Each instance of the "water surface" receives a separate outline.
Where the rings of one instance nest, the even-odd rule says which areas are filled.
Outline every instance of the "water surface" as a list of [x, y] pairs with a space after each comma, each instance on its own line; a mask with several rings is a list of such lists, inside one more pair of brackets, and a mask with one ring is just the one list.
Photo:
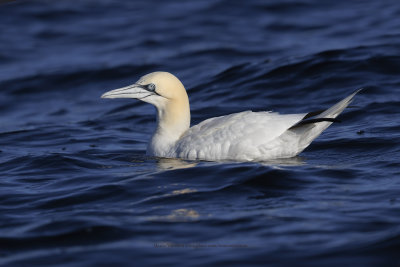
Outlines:
[[[60, 1], [17, 1], [0, 4], [0, 263], [7, 265], [94, 265], [103, 264], [142, 265], [199, 265], [238, 266], [263, 264], [278, 265], [336, 266], [340, 264], [368, 266], [398, 266], [400, 241], [399, 121], [400, 95], [400, 7], [397, 1], [342, 1], [326, 2], [306, 0], [282, 1], [110, 1]], [[360, 87], [365, 88], [340, 118], [344, 122], [331, 126], [308, 148], [296, 158], [262, 163], [211, 162], [153, 158], [145, 156], [146, 144], [155, 128], [155, 111], [152, 106], [133, 100], [103, 100], [99, 96], [106, 91], [133, 83], [142, 75], [157, 70], [171, 71], [182, 80], [190, 96], [193, 125], [207, 118], [247, 110], [271, 110], [283, 113], [300, 113], [326, 108]]]

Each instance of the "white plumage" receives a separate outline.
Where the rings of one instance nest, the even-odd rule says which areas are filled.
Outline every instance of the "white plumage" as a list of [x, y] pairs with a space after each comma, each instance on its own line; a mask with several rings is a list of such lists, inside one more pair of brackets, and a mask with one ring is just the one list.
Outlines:
[[272, 154], [277, 152], [268, 151], [266, 155], [262, 147], [272, 143], [277, 138], [289, 128], [302, 119], [307, 114], [281, 115], [277, 113], [265, 112], [256, 112], [247, 111], [243, 112], [209, 119], [202, 122], [186, 131], [169, 153], [169, 157], [176, 157], [192, 159], [205, 159], [220, 160], [229, 159], [242, 161], [264, 159], [274, 157]]
[[147, 154], [160, 157], [210, 160], [260, 161], [281, 158], [286, 158], [295, 156], [305, 149], [316, 137], [331, 124], [334, 120], [348, 105], [359, 90], [355, 92], [327, 110], [322, 112], [284, 115], [271, 112], [257, 112], [247, 111], [208, 119], [190, 128], [190, 113], [188, 97], [182, 83], [172, 74], [164, 72], [156, 72], [144, 76], [136, 83], [130, 86], [110, 91], [102, 95], [103, 98], [136, 98], [155, 105], [157, 109], [157, 128], [150, 141], [147, 150]]

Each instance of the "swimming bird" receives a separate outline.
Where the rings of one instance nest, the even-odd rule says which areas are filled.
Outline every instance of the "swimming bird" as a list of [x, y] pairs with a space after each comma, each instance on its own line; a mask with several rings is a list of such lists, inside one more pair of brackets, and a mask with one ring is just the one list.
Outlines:
[[218, 161], [222, 160], [245, 161], [264, 161], [273, 159], [294, 157], [301, 152], [330, 125], [337, 120], [335, 119], [349, 104], [361, 88], [328, 109], [321, 111], [297, 114], [281, 114], [273, 112], [258, 112], [246, 111], [208, 119], [190, 128], [190, 109], [188, 96], [182, 83], [178, 78], [167, 72], [153, 72], [142, 77], [135, 83], [126, 87], [109, 91], [103, 94], [101, 98], [134, 98], [155, 105], [157, 112], [157, 126], [147, 147], [147, 155], [166, 158], [180, 158], [192, 160], [201, 160]]

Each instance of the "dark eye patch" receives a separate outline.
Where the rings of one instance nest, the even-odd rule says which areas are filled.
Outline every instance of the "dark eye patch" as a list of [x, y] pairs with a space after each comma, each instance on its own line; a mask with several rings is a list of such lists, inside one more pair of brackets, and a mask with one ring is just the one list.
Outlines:
[[156, 88], [155, 84], [151, 83], [146, 86], [148, 91], [150, 91], [154, 92]]
[[159, 96], [161, 96], [157, 91], [156, 93], [156, 88], [155, 84], [151, 83], [147, 85], [140, 85], [140, 87]]

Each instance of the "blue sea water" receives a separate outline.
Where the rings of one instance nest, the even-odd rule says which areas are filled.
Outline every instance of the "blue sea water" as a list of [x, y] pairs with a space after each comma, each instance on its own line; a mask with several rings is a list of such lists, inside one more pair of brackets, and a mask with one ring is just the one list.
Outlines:
[[[21, 1], [0, 3], [0, 264], [11, 266], [77, 266], [118, 264], [128, 266], [166, 265], [271, 266], [400, 266], [400, 228], [400, 5], [398, 1], [325, 1], [303, 0], [239, 1], [217, 0], [191, 1], [113, 1], [107, 0], [65, 1]], [[152, 106], [138, 101], [124, 99], [111, 101], [100, 99], [101, 93], [133, 83], [142, 75], [157, 70], [169, 71], [180, 78], [188, 91], [192, 112], [192, 125], [210, 117], [248, 110], [271, 110], [283, 113], [300, 113], [327, 108], [358, 88], [365, 88], [341, 117], [342, 123], [334, 124], [296, 158], [259, 163], [186, 161], [145, 156], [146, 144], [155, 128], [155, 111]]]

